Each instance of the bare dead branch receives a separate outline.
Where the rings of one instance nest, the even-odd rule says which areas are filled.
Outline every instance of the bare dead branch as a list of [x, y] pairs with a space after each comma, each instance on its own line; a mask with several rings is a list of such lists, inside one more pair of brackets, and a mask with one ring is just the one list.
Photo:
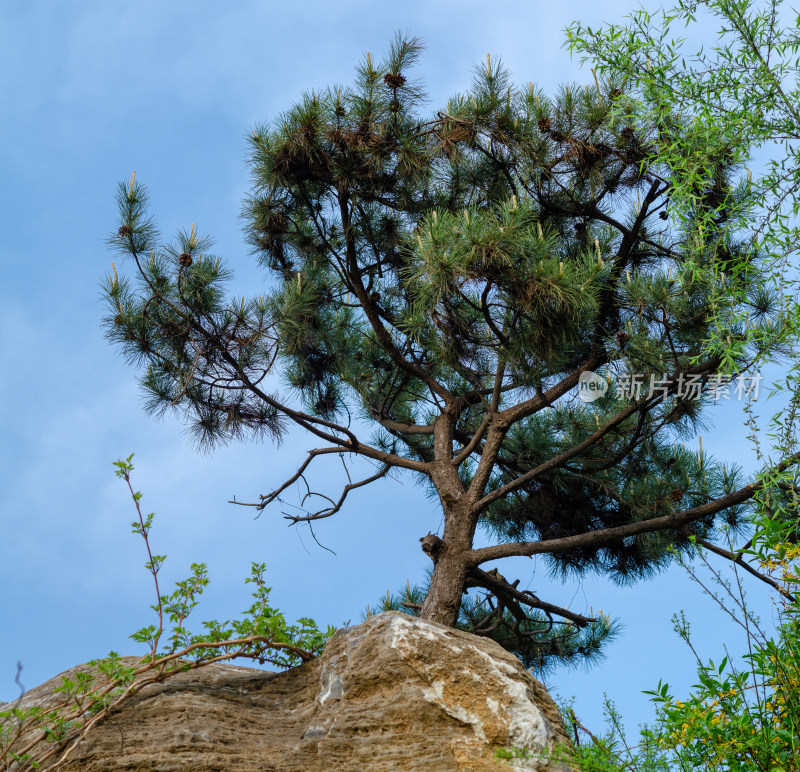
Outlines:
[[304, 496], [304, 501], [310, 495], [314, 495], [321, 496], [331, 501], [332, 506], [323, 509], [303, 516], [284, 515], [284, 519], [289, 520], [291, 525], [301, 522], [309, 522], [329, 517], [338, 512], [341, 508], [348, 495], [351, 491], [372, 483], [385, 476], [392, 468], [390, 464], [385, 464], [376, 474], [355, 483], [349, 483], [344, 487], [341, 496], [335, 504], [330, 498], [321, 494], [310, 492]]
[[236, 505], [255, 507], [261, 511], [267, 506], [277, 499], [284, 491], [302, 477], [307, 468], [314, 459], [320, 456], [336, 453], [341, 454], [342, 452], [341, 448], [335, 447], [330, 448], [320, 448], [309, 451], [306, 459], [294, 475], [287, 480], [278, 488], [268, 494], [260, 496], [262, 502], [256, 503], [247, 503], [234, 500], [227, 502]]

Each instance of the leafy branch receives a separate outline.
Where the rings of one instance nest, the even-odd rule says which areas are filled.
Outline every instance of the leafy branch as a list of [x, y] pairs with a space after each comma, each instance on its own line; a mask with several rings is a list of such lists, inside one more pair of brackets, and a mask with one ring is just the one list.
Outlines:
[[[34, 769], [58, 770], [65, 764], [81, 740], [113, 711], [150, 684], [161, 683], [172, 675], [235, 658], [245, 658], [283, 668], [296, 666], [317, 656], [334, 630], [321, 631], [313, 619], [301, 618], [294, 624], [288, 624], [282, 613], [269, 605], [270, 588], [264, 583], [265, 564], [253, 563], [246, 583], [254, 585], [253, 602], [238, 621], [203, 621], [204, 633], [192, 633], [184, 626], [209, 581], [205, 564], [192, 564], [190, 578], [178, 582], [172, 594], [160, 595], [158, 574], [166, 558], [152, 552], [149, 536], [155, 513], [143, 515], [140, 504], [143, 495], [131, 485], [132, 456], [114, 462], [116, 476], [126, 482], [137, 513], [131, 529], [144, 540], [148, 558], [145, 566], [153, 577], [157, 603], [150, 607], [157, 613], [157, 623], [146, 626], [131, 635], [134, 641], [148, 645], [149, 653], [129, 665], [116, 651], [76, 671], [72, 677], [63, 676], [53, 695], [36, 704], [23, 696], [0, 713], [0, 769], [21, 772]], [[172, 623], [166, 644], [159, 649], [165, 630], [165, 616]]]

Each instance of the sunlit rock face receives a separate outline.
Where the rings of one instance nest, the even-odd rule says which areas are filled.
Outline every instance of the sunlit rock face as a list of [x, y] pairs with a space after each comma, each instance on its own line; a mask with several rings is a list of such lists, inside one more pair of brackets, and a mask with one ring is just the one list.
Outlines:
[[[563, 770], [562, 766], [535, 757], [566, 739], [553, 700], [516, 658], [489, 640], [393, 612], [374, 616], [359, 625], [338, 630], [318, 659], [283, 673], [269, 673], [258, 669], [219, 664], [176, 675], [161, 684], [149, 685], [98, 726], [72, 752], [65, 770], [260, 770], [266, 772], [477, 772], [507, 770]], [[25, 694], [24, 702], [46, 704], [60, 676]], [[526, 760], [497, 760], [495, 750], [509, 747], [530, 749]]]

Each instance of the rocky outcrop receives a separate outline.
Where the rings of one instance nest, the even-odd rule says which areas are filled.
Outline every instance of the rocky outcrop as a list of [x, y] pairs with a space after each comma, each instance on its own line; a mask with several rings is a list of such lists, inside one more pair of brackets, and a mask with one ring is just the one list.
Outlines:
[[[318, 659], [283, 673], [270, 673], [257, 669], [218, 664], [174, 676], [160, 684], [147, 686], [97, 727], [74, 750], [65, 770], [199, 770], [285, 772], [493, 772], [528, 769], [553, 770], [564, 767], [533, 758], [503, 762], [495, 758], [495, 750], [509, 746], [531, 749], [532, 755], [566, 741], [556, 707], [542, 685], [527, 673], [516, 658], [491, 641], [397, 613], [386, 613], [337, 632]], [[61, 680], [60, 676], [25, 694], [24, 703], [46, 704]]]

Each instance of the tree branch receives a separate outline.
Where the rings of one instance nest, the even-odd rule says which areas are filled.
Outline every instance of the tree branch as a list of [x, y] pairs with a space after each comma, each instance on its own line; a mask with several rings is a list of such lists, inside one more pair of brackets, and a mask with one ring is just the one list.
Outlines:
[[348, 205], [348, 192], [340, 191], [337, 196], [346, 243], [347, 266], [350, 283], [381, 346], [400, 369], [425, 383], [428, 388], [444, 400], [452, 400], [452, 395], [424, 369], [407, 360], [397, 348], [390, 334], [382, 322], [373, 302], [370, 298], [361, 281], [361, 273], [358, 269], [355, 244], [353, 238]]
[[[751, 483], [735, 492], [682, 512], [595, 531], [590, 531], [566, 537], [541, 541], [508, 543], [481, 548], [472, 551], [469, 560], [470, 566], [477, 566], [489, 561], [509, 557], [559, 553], [577, 549], [597, 547], [629, 537], [662, 530], [672, 529], [677, 530], [691, 522], [704, 518], [751, 499], [761, 489], [762, 484]], [[775, 468], [778, 473], [800, 461], [800, 452], [793, 454]]]
[[579, 378], [582, 372], [596, 369], [606, 363], [608, 357], [596, 355], [591, 357], [581, 366], [545, 392], [510, 407], [498, 413], [498, 417], [510, 426], [550, 405], [578, 384]]
[[596, 621], [596, 619], [583, 616], [549, 603], [542, 601], [532, 593], [518, 590], [515, 583], [510, 583], [495, 569], [488, 572], [473, 566], [469, 573], [465, 587], [481, 587], [488, 590], [508, 603], [509, 601], [534, 608], [568, 619], [580, 627], [584, 627]]
[[333, 447], [329, 448], [314, 449], [308, 452], [308, 456], [294, 475], [287, 480], [278, 488], [269, 494], [260, 496], [262, 502], [258, 503], [250, 503], [240, 502], [233, 500], [227, 503], [255, 507], [261, 511], [267, 506], [278, 498], [280, 494], [302, 477], [305, 471], [313, 460], [319, 456], [342, 452], [341, 448]]
[[[537, 477], [562, 465], [597, 443], [602, 437], [637, 411], [644, 410], [650, 410], [656, 404], [677, 390], [681, 373], [674, 373], [669, 379], [665, 380], [665, 391], [656, 397], [647, 397], [626, 407], [585, 439], [570, 449], [552, 458], [501, 487], [494, 490], [482, 498], [477, 505], [478, 511], [482, 511], [495, 501], [522, 487]], [[707, 362], [687, 370], [684, 374], [692, 374], [703, 373], [708, 370], [713, 362]], [[477, 471], [474, 479], [478, 479]], [[652, 401], [652, 405], [647, 404]]]
[[795, 602], [795, 596], [786, 590], [777, 582], [770, 577], [754, 569], [751, 565], [744, 561], [740, 552], [734, 553], [729, 551], [703, 539], [695, 537], [696, 543], [716, 554], [729, 560], [742, 568], [749, 573], [772, 587], [791, 602]]
[[[284, 515], [284, 519], [289, 520], [292, 526], [300, 522], [309, 522], [329, 517], [335, 514], [340, 510], [350, 491], [354, 490], [372, 483], [384, 477], [390, 470], [391, 466], [387, 464], [377, 473], [369, 477], [354, 483], [348, 483], [344, 488], [340, 497], [337, 502], [334, 503], [326, 496], [322, 496], [332, 502], [332, 506], [304, 516]], [[321, 496], [310, 491], [303, 497], [303, 503], [309, 496], [316, 495]]]

